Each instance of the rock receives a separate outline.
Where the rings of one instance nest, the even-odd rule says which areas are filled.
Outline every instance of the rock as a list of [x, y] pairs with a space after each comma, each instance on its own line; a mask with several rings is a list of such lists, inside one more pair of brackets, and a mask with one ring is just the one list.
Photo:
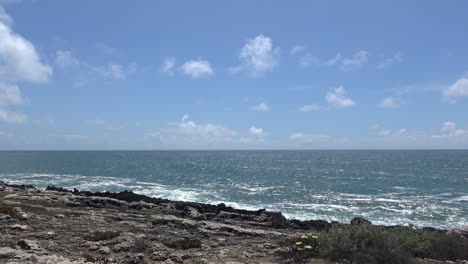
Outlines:
[[131, 256], [129, 255], [125, 256], [123, 260], [119, 263], [124, 264], [140, 264], [145, 263], [144, 260], [144, 255], [142, 254], [139, 254]]
[[233, 219], [240, 219], [240, 215], [237, 213], [222, 211], [220, 211], [216, 216], [214, 219], [216, 220]]
[[13, 248], [0, 247], [0, 263], [23, 264], [37, 264], [35, 263], [48, 264], [56, 263], [65, 264], [85, 264], [81, 261], [73, 261], [61, 256], [53, 255], [43, 255], [45, 256], [40, 255], [32, 254], [23, 250], [11, 249]]
[[132, 202], [128, 204], [129, 208], [134, 209], [151, 209], [156, 206], [155, 204], [146, 202], [144, 201], [141, 201], [137, 202]]
[[9, 215], [0, 213], [0, 221], [5, 220], [11, 219], [11, 216]]
[[101, 254], [106, 254], [104, 255], [110, 254], [111, 251], [109, 247], [105, 246], [103, 247], [101, 247], [98, 252]]
[[122, 235], [115, 240], [116, 241], [122, 241], [113, 247], [113, 251], [117, 253], [120, 252], [125, 251], [125, 252], [130, 250], [131, 248], [135, 246], [135, 236], [132, 234], [127, 233], [123, 234], [120, 234]]
[[289, 221], [290, 222], [292, 227], [299, 229], [306, 230], [315, 230], [319, 231], [326, 230], [330, 229], [332, 226], [332, 224], [324, 220], [314, 220], [302, 221], [294, 219]]
[[157, 261], [163, 261], [168, 260], [170, 255], [167, 251], [163, 251], [157, 250], [152, 253], [151, 259]]
[[264, 211], [260, 214], [267, 217], [268, 221], [269, 223], [270, 221], [270, 226], [274, 228], [278, 228], [282, 229], [287, 228], [290, 226], [289, 221], [283, 216], [281, 212], [277, 211]]
[[43, 249], [37, 243], [37, 241], [22, 239], [17, 242], [17, 245], [22, 249], [34, 251], [42, 251]]
[[372, 224], [371, 221], [368, 220], [364, 218], [360, 217], [355, 217], [351, 220], [350, 224], [353, 225], [359, 225], [366, 224], [370, 225]]
[[207, 220], [207, 217], [205, 216], [206, 215], [200, 214], [198, 210], [192, 207], [188, 206], [187, 208], [186, 206], [186, 211], [188, 212], [190, 217], [197, 220]]
[[462, 226], [450, 229], [447, 233], [447, 235], [462, 239], [467, 239], [468, 241], [468, 225], [464, 225], [466, 226]]
[[55, 217], [60, 219], [65, 218], [65, 215], [61, 214], [57, 214], [56, 216], [55, 214]]
[[100, 247], [100, 246], [96, 244], [92, 245], [87, 249], [90, 251], [96, 251], [101, 248]]
[[16, 224], [10, 227], [10, 228], [14, 230], [24, 231], [28, 229], [29, 229], [29, 227], [25, 225], [22, 225]]

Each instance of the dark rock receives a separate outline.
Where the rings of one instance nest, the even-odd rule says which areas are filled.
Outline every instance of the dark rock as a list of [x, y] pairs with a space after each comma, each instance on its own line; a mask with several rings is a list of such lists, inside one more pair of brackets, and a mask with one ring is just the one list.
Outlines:
[[39, 251], [43, 249], [38, 245], [36, 241], [23, 239], [17, 242], [17, 245], [22, 249], [35, 251]]
[[370, 225], [372, 224], [371, 221], [368, 220], [364, 218], [360, 217], [354, 217], [350, 222], [351, 225], [359, 225], [366, 224]]
[[288, 228], [290, 225], [289, 221], [283, 216], [281, 212], [271, 211], [263, 211], [261, 214], [267, 217], [268, 221], [269, 223], [270, 221], [270, 226], [274, 228], [285, 229], [283, 228]]
[[294, 219], [289, 221], [293, 227], [294, 226], [296, 229], [309, 230], [315, 230], [319, 231], [326, 230], [330, 229], [332, 226], [332, 224], [324, 220], [314, 220], [302, 221]]

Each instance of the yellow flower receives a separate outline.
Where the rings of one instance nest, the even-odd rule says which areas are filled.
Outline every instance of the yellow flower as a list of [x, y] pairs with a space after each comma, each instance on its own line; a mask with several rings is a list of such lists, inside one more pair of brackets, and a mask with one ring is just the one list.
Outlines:
[[306, 249], [311, 249], [313, 247], [309, 246], [305, 246]]
[[301, 239], [307, 239], [309, 237], [305, 235], [301, 237], [303, 238]]
[[318, 239], [318, 236], [312, 236], [313, 239]]
[[296, 245], [301, 245], [303, 243], [301, 242], [296, 242]]

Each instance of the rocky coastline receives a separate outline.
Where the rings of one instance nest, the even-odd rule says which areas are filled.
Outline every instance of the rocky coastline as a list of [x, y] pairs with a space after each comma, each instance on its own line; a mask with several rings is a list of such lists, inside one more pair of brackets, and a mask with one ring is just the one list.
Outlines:
[[[280, 242], [302, 237], [315, 237], [320, 233], [345, 224], [320, 220], [299, 221], [286, 219], [281, 213], [264, 210], [251, 211], [233, 208], [223, 204], [213, 205], [193, 202], [173, 201], [141, 195], [126, 191], [118, 193], [69, 190], [51, 186], [44, 191], [29, 185], [14, 185], [0, 182], [0, 263], [197, 263], [287, 263], [300, 261], [298, 259], [285, 257], [293, 249], [289, 246], [282, 246]], [[468, 240], [468, 227], [447, 231], [462, 241]], [[315, 263], [337, 263], [326, 258], [318, 257], [310, 259], [301, 259], [300, 262]], [[454, 262], [418, 259], [418, 263], [468, 263], [465, 259]], [[372, 225], [368, 220], [356, 217], [349, 225]], [[432, 228], [426, 229], [446, 236], [447, 230], [439, 230]], [[382, 227], [388, 229], [401, 227]]]

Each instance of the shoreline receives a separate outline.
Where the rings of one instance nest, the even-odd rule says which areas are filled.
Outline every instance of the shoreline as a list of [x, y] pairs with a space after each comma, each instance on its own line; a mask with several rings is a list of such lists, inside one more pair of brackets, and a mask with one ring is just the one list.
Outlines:
[[[117, 193], [109, 192], [95, 192], [71, 190], [50, 186], [44, 190], [38, 189], [31, 185], [20, 185], [8, 184], [0, 181], [0, 263], [137, 263], [279, 263], [296, 263], [298, 259], [298, 247], [288, 243], [306, 237], [305, 243], [314, 243], [334, 232], [345, 230], [373, 230], [379, 234], [429, 235], [433, 237], [445, 238], [447, 231], [430, 227], [418, 229], [413, 226], [381, 226], [373, 225], [366, 219], [357, 217], [347, 224], [322, 220], [311, 220], [303, 221], [285, 218], [281, 212], [269, 211], [263, 209], [254, 211], [234, 208], [223, 204], [213, 205], [194, 202], [174, 201], [137, 194], [127, 191]], [[303, 261], [324, 264], [336, 263], [331, 255], [315, 252]], [[420, 259], [418, 263], [454, 263], [450, 262], [428, 261]]]

